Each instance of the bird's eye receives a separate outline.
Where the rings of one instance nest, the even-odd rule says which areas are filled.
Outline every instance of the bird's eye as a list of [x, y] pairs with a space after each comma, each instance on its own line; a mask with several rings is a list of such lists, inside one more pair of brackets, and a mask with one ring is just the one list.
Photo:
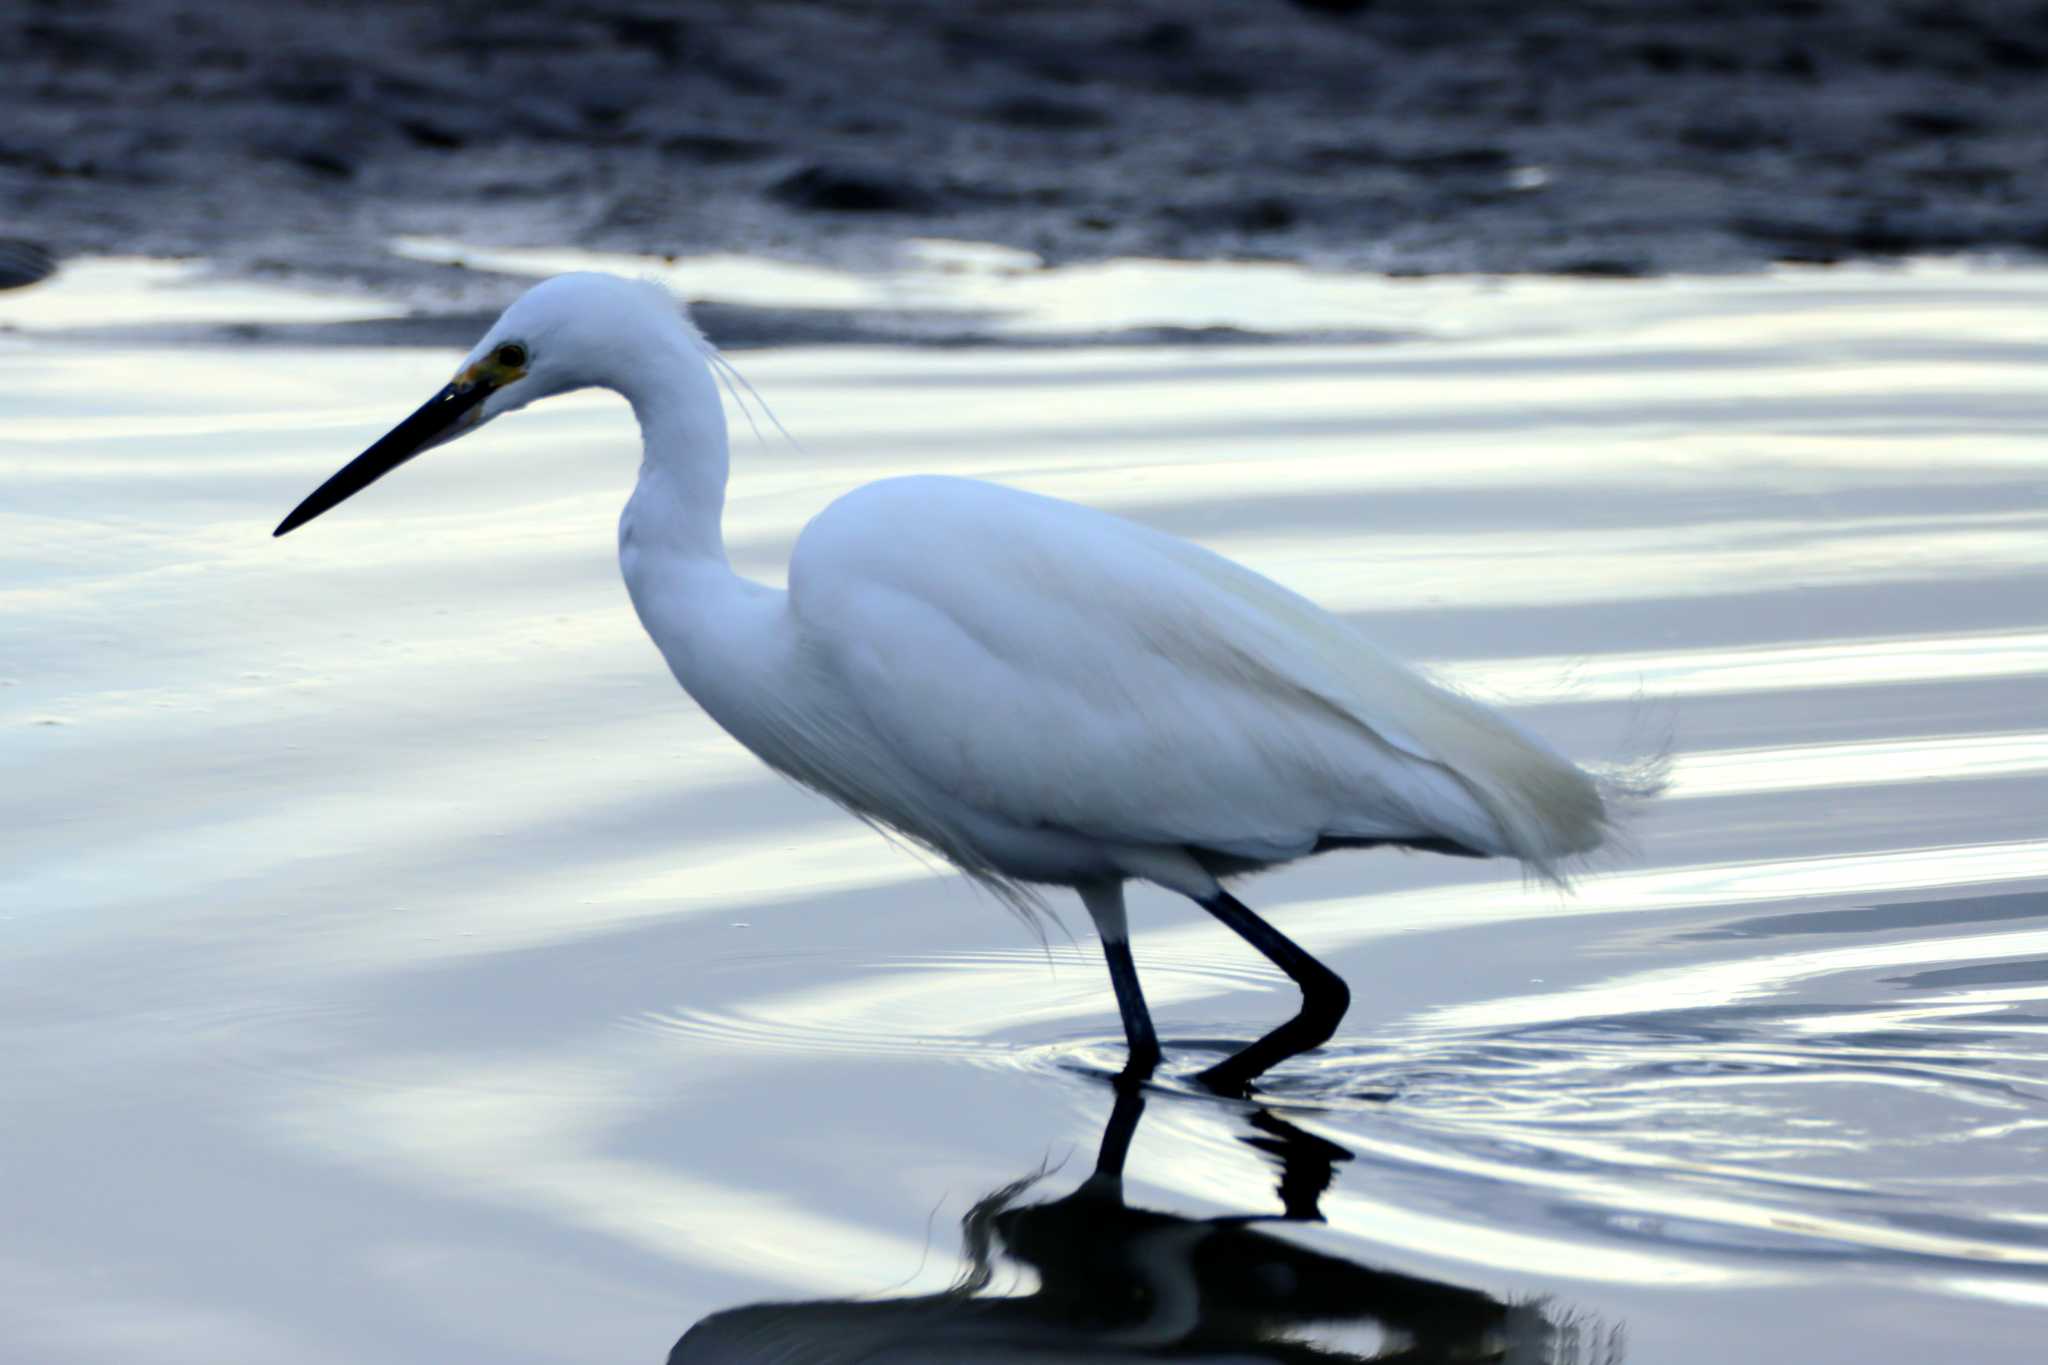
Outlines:
[[524, 347], [515, 343], [509, 343], [498, 347], [494, 354], [494, 359], [498, 365], [506, 369], [523, 369], [527, 362], [527, 353]]

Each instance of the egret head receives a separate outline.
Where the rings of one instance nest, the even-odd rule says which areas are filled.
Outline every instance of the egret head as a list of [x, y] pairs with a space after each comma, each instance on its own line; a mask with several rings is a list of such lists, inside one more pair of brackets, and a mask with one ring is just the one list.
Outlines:
[[699, 341], [677, 303], [657, 284], [600, 273], [576, 273], [552, 277], [537, 284], [509, 306], [460, 364], [453, 379], [416, 411], [320, 486], [284, 519], [273, 534], [283, 535], [326, 511], [419, 454], [475, 430], [496, 417], [544, 397], [601, 384], [617, 385], [620, 375], [632, 373], [636, 359], [677, 343]]

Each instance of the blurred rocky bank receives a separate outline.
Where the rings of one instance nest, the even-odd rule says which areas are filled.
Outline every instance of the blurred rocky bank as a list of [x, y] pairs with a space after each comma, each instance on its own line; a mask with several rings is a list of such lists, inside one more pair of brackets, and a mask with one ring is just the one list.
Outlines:
[[486, 275], [392, 255], [397, 234], [678, 254], [734, 250], [860, 267], [908, 236], [1001, 242], [1055, 263], [1123, 256], [1274, 258], [1395, 273], [1540, 271], [1622, 276], [1971, 249], [2029, 252], [2048, 247], [2048, 4], [1960, 0], [980, 0], [455, 0], [333, 0], [319, 5], [246, 0], [15, 0], [0, 18], [0, 237], [53, 254], [200, 255], [233, 273], [348, 284], [431, 307], [482, 305], [500, 291]]

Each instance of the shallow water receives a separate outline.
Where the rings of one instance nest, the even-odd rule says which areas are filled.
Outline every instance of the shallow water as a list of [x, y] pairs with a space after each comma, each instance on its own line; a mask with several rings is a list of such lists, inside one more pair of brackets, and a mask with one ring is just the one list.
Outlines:
[[[1358, 1001], [1335, 1043], [1272, 1074], [1260, 1106], [1199, 1097], [1180, 1079], [1292, 1008], [1285, 983], [1188, 904], [1136, 894], [1137, 951], [1171, 1059], [1143, 1114], [1111, 1114], [1121, 1035], [1083, 915], [1044, 947], [987, 900], [758, 769], [677, 693], [617, 585], [612, 528], [637, 458], [621, 404], [566, 398], [422, 460], [285, 543], [268, 530], [305, 492], [446, 378], [448, 352], [122, 346], [0, 334], [7, 421], [0, 429], [0, 1059], [0, 1343], [35, 1361], [652, 1361], [692, 1331], [678, 1360], [1283, 1359], [1282, 1337], [1355, 1360], [1410, 1339], [1422, 1358], [1838, 1361], [2037, 1358], [2048, 1287], [2048, 471], [2048, 274], [1948, 269], [1450, 290], [1420, 314], [1359, 317], [1437, 336], [1376, 347], [941, 353], [835, 349], [758, 353], [744, 367], [803, 449], [739, 436], [728, 533], [742, 569], [773, 579], [802, 520], [854, 483], [910, 469], [970, 473], [1115, 509], [1238, 555], [1492, 696], [1586, 759], [1670, 743], [1674, 788], [1569, 899], [1481, 863], [1339, 854], [1249, 883], [1245, 896], [1351, 979]], [[962, 1275], [960, 1221], [991, 1239], [981, 1299], [935, 1298]], [[1085, 1176], [1128, 1135], [1121, 1193]]]

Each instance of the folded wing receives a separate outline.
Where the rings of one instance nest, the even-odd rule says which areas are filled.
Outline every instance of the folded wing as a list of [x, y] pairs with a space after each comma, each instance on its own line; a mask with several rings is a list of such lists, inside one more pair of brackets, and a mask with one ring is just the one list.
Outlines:
[[1324, 839], [1442, 840], [1522, 860], [1543, 875], [1602, 840], [1608, 820], [1597, 782], [1502, 716], [1381, 653], [1342, 620], [1249, 570], [1190, 544], [1094, 510], [967, 480], [924, 477], [874, 483], [837, 502], [808, 527], [791, 562], [791, 609], [836, 689], [896, 759], [949, 799], [1020, 826], [1053, 828], [1120, 843], [1194, 846], [1261, 863], [1302, 855]]

